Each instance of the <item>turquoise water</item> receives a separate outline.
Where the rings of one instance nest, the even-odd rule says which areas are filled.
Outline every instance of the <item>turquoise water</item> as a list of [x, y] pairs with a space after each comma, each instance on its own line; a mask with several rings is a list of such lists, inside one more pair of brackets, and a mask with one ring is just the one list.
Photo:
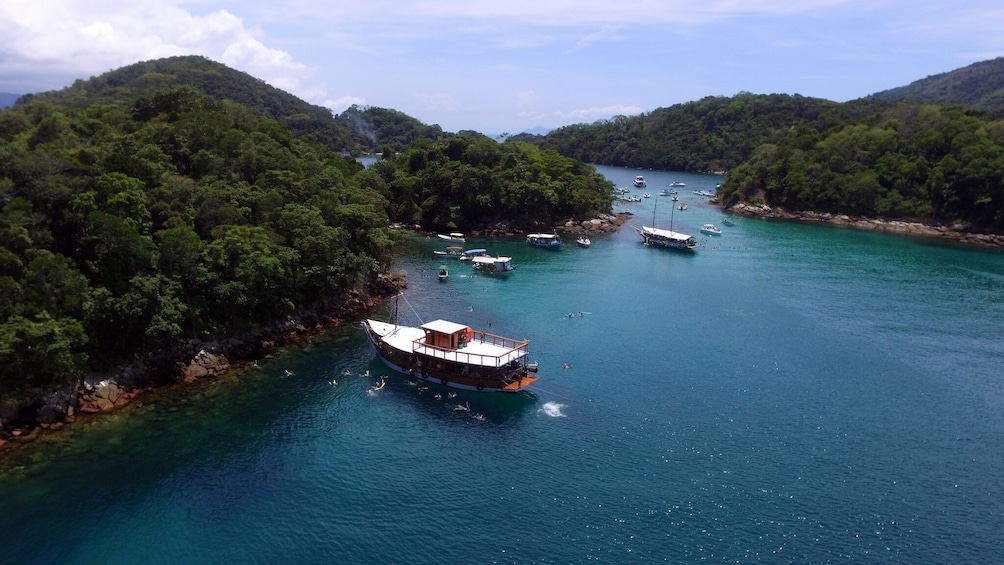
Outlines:
[[[543, 379], [533, 393], [511, 396], [467, 394], [437, 399], [438, 386], [421, 391], [374, 360], [360, 329], [348, 325], [304, 348], [263, 361], [255, 371], [179, 393], [169, 392], [110, 418], [74, 425], [67, 433], [9, 454], [0, 464], [0, 563], [388, 563], [783, 562], [990, 563], [1004, 559], [1004, 344], [1004, 254], [842, 229], [736, 218], [734, 226], [721, 226], [722, 213], [691, 192], [720, 183], [715, 176], [644, 171], [652, 198], [621, 206], [636, 215], [616, 234], [592, 234], [593, 248], [554, 252], [526, 247], [522, 240], [470, 240], [468, 244], [511, 256], [518, 270], [503, 278], [475, 277], [467, 264], [452, 260], [449, 281], [437, 281], [437, 240], [417, 236], [394, 267], [410, 279], [398, 315], [409, 324], [441, 317], [529, 340]], [[704, 222], [717, 222], [725, 231], [691, 255], [641, 246], [631, 225], [652, 224], [695, 234]], [[676, 179], [689, 210], [673, 210], [658, 192]], [[601, 168], [619, 186], [627, 186], [638, 170]], [[385, 389], [368, 395], [375, 380], [360, 374], [389, 376]], [[395, 308], [391, 303], [372, 314], [386, 320]]]

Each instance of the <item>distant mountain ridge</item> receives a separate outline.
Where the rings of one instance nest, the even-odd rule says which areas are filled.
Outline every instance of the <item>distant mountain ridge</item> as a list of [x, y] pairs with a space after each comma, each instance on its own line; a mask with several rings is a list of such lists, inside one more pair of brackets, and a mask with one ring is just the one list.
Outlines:
[[[86, 80], [78, 80], [72, 85], [63, 89], [21, 96], [20, 101], [26, 103], [37, 99], [74, 107], [96, 104], [130, 104], [163, 89], [190, 85], [217, 99], [228, 99], [248, 107], [257, 115], [279, 121], [297, 136], [311, 136], [335, 151], [349, 150], [355, 153], [378, 151], [387, 143], [399, 151], [419, 137], [438, 138], [444, 134], [437, 126], [428, 126], [401, 113], [377, 108], [353, 108], [336, 117], [328, 108], [311, 104], [250, 75], [204, 57], [195, 55], [171, 57], [135, 63]], [[381, 139], [376, 133], [388, 133], [388, 139]]]
[[864, 98], [890, 101], [907, 100], [929, 104], [948, 105], [961, 105], [973, 108], [994, 111], [1004, 110], [1004, 56], [994, 59], [975, 63], [959, 69], [927, 77], [913, 82], [907, 85], [872, 94]]

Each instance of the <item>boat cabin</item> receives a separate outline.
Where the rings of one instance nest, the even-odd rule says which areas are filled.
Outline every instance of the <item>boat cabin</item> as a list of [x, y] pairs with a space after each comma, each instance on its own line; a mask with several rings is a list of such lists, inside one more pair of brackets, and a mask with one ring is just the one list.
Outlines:
[[463, 251], [460, 258], [463, 260], [469, 260], [475, 257], [481, 257], [489, 255], [485, 248], [476, 248]]
[[473, 340], [473, 330], [468, 326], [440, 319], [425, 324], [421, 326], [425, 333], [425, 339], [424, 344], [446, 349], [459, 349], [464, 347]]

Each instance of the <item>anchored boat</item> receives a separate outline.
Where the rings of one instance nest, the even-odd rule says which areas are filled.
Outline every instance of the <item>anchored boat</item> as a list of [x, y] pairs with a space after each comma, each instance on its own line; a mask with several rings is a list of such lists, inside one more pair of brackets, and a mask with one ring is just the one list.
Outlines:
[[487, 392], [518, 392], [535, 383], [540, 378], [535, 374], [537, 365], [528, 362], [529, 340], [516, 340], [473, 329], [469, 326], [441, 319], [426, 323], [417, 327], [399, 325], [369, 319], [361, 323], [375, 352], [388, 367], [399, 372], [454, 388]]

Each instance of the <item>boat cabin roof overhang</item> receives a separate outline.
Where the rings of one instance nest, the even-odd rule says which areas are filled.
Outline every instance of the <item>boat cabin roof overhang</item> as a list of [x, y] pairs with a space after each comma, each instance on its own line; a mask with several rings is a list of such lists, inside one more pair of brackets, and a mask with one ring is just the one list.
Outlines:
[[450, 321], [439, 319], [424, 324], [420, 327], [427, 332], [433, 332], [445, 334], [454, 334], [462, 331], [466, 332], [469, 328], [468, 326]]

